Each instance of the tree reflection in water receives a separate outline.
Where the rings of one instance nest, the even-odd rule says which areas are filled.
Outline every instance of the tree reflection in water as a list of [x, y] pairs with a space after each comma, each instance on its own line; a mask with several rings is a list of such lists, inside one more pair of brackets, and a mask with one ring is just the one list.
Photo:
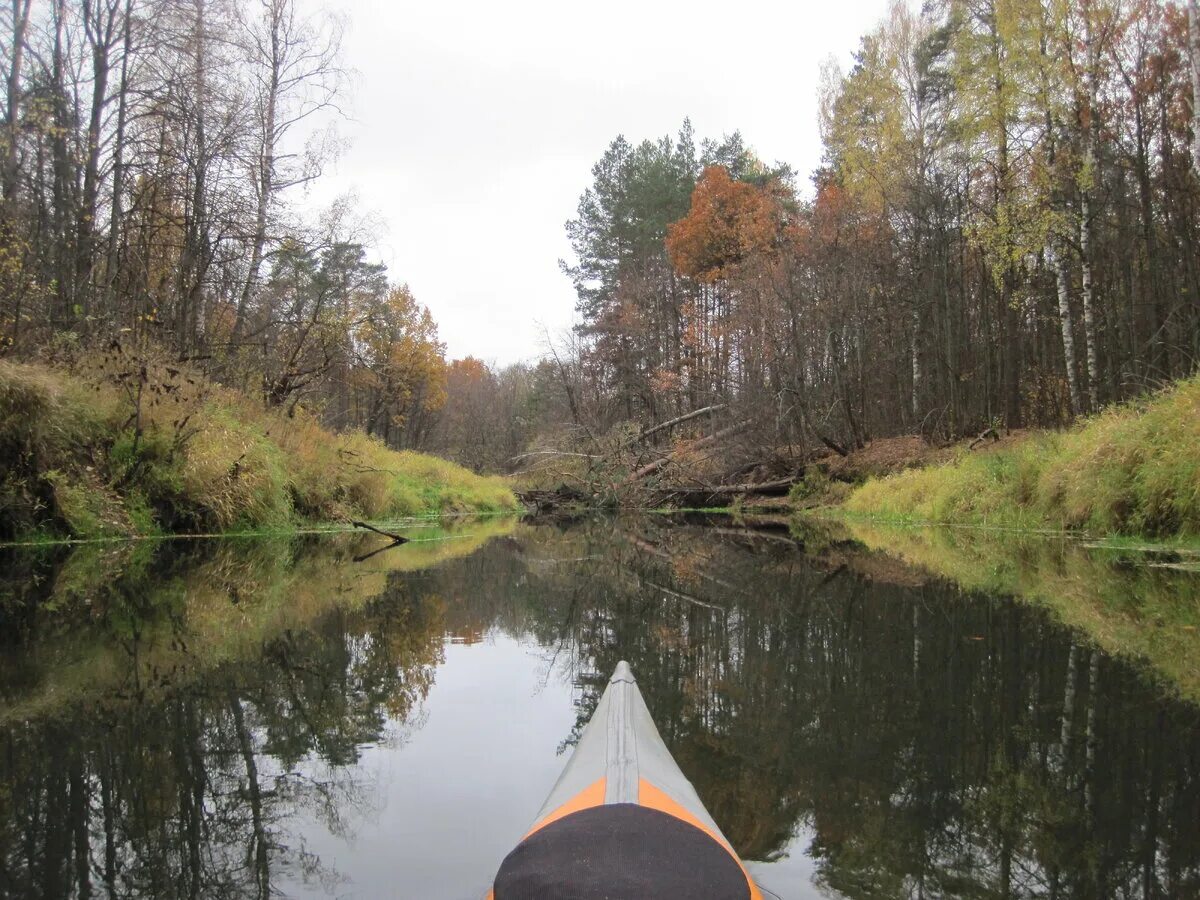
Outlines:
[[[747, 859], [764, 860], [808, 850], [824, 888], [849, 897], [1186, 897], [1200, 895], [1200, 712], [1126, 662], [1106, 655], [1037, 608], [960, 590], [846, 545], [647, 524], [599, 522], [570, 528], [528, 527], [422, 572], [354, 569], [352, 549], [315, 541], [280, 549], [161, 550], [172, 559], [114, 562], [101, 610], [79, 616], [65, 596], [71, 562], [14, 560], [26, 579], [2, 613], [13, 644], [0, 672], [13, 675], [0, 706], [0, 892], [14, 896], [265, 897], [286, 878], [337, 880], [341, 875], [306, 851], [299, 818], [318, 815], [335, 834], [354, 830], [377, 794], [357, 763], [364, 748], [415, 730], [447, 640], [475, 640], [496, 630], [538, 643], [545, 676], [577, 684], [577, 736], [616, 661], [629, 658], [664, 738], [721, 826]], [[257, 629], [233, 653], [194, 607], [196, 582], [253, 585], [226, 606], [259, 608], [279, 594], [297, 596], [302, 581], [324, 602], [296, 600], [307, 614]], [[131, 678], [111, 672], [123, 657], [146, 685], [160, 666], [172, 674], [153, 690], [130, 690]], [[138, 578], [176, 586], [147, 607], [131, 600]], [[125, 655], [77, 650], [81, 622]], [[73, 686], [58, 705], [46, 694], [47, 683]], [[203, 651], [164, 650], [165, 636]]]
[[[18, 648], [15, 656], [43, 653], [89, 673], [117, 668], [105, 693], [94, 697], [69, 678], [82, 697], [33, 721], [14, 723], [2, 730], [3, 814], [0, 818], [0, 892], [7, 896], [268, 897], [278, 877], [291, 871], [308, 879], [336, 880], [287, 828], [302, 811], [318, 817], [333, 833], [344, 833], [368, 811], [374, 793], [355, 765], [363, 745], [402, 740], [430, 687], [442, 654], [443, 606], [434, 594], [410, 594], [398, 576], [383, 577], [346, 603], [345, 581], [328, 577], [321, 586], [330, 593], [311, 621], [285, 619], [277, 632], [262, 622], [276, 623], [267, 597], [316, 557], [326, 566], [344, 566], [358, 540], [347, 546], [318, 543], [242, 543], [185, 548], [183, 564], [168, 545], [149, 570], [131, 565], [113, 583], [95, 582], [104, 610], [90, 626], [108, 639], [87, 643], [84, 652], [54, 654], [55, 644], [71, 644], [74, 635]], [[224, 662], [225, 635], [187, 604], [173, 604], [180, 579], [208, 593], [218, 587], [220, 572], [259, 571], [258, 579], [233, 579], [227, 586], [225, 606], [230, 617], [245, 602], [256, 606], [247, 622], [262, 639], [251, 656]], [[50, 607], [69, 601], [60, 577], [39, 580], [55, 589], [38, 601]], [[9, 671], [36, 670], [36, 660], [10, 659]], [[342, 570], [354, 582], [378, 572]], [[192, 598], [197, 604], [212, 603], [211, 596]]]
[[444, 593], [473, 596], [467, 586], [481, 578], [522, 584], [519, 604], [480, 612], [509, 630], [533, 632], [580, 688], [579, 726], [586, 722], [616, 661], [628, 658], [668, 745], [739, 852], [751, 860], [770, 860], [787, 851], [799, 827], [812, 831], [820, 881], [835, 892], [854, 897], [1069, 897], [1188, 897], [1200, 895], [1200, 712], [1127, 662], [1109, 657], [1035, 607], [961, 591], [854, 546], [801, 546], [786, 539], [683, 528], [612, 528], [602, 525], [558, 534], [543, 528], [521, 541], [517, 554], [490, 547], [444, 575], [464, 580]]

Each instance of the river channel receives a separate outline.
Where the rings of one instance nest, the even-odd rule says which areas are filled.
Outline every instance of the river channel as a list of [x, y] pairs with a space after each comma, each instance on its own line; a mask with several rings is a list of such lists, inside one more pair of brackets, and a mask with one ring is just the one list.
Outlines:
[[1152, 667], [1110, 652], [1042, 605], [960, 587], [849, 541], [815, 533], [753, 532], [648, 519], [551, 525], [495, 520], [452, 528], [413, 526], [413, 543], [389, 549], [379, 536], [350, 534], [188, 540], [0, 550], [0, 897], [207, 897], [480, 898], [505, 853], [519, 840], [560, 772], [615, 663], [628, 659], [666, 744], [762, 887], [782, 898], [1200, 898], [1200, 707]]

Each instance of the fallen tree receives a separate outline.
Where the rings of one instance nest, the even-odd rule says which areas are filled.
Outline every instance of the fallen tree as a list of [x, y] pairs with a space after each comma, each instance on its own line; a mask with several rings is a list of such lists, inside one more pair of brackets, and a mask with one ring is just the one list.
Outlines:
[[794, 476], [764, 482], [753, 482], [734, 484], [664, 487], [659, 502], [675, 502], [683, 505], [698, 506], [710, 505], [714, 500], [727, 501], [731, 498], [756, 496], [765, 497], [786, 495], [798, 479]]
[[637, 469], [621, 482], [619, 486], [626, 487], [651, 475], [661, 470], [686, 452], [691, 452], [712, 447], [720, 441], [746, 431], [753, 423], [749, 420], [744, 420], [725, 428], [713, 434], [682, 445], [666, 455], [652, 462]]
[[651, 436], [670, 429], [705, 415], [721, 411], [726, 409], [726, 404], [714, 404], [679, 416], [642, 431], [638, 437], [636, 442], [643, 443]]
[[[717, 402], [652, 425], [618, 423], [603, 434], [591, 433], [587, 447], [564, 431], [548, 436], [545, 443], [515, 457], [513, 461], [527, 464], [517, 476], [529, 486], [517, 492], [527, 506], [540, 511], [585, 507], [728, 506], [742, 497], [783, 497], [810, 463], [831, 454], [825, 443], [782, 443], [778, 418], [765, 412], [728, 419], [729, 405]], [[660, 440], [669, 433], [670, 442]]]

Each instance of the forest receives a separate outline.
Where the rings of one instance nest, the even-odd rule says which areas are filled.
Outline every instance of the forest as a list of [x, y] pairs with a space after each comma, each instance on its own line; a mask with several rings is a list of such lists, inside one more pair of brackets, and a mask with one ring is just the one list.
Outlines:
[[711, 406], [765, 459], [822, 444], [843, 455], [879, 437], [910, 433], [945, 442], [990, 428], [1056, 427], [1194, 372], [1200, 347], [1200, 159], [1194, 86], [1200, 69], [1196, 4], [1103, 0], [947, 0], [922, 6], [894, 3], [886, 20], [862, 39], [849, 72], [827, 62], [821, 75], [820, 124], [825, 154], [807, 189], [786, 166], [760, 161], [739, 135], [699, 143], [687, 121], [675, 136], [635, 144], [619, 136], [600, 159], [568, 230], [575, 256], [562, 265], [576, 287], [580, 323], [571, 346], [557, 360], [576, 424], [595, 434], [626, 420], [645, 429]]
[[373, 216], [350, 194], [315, 212], [305, 193], [335, 165], [343, 145], [336, 129], [350, 95], [341, 19], [293, 0], [15, 0], [0, 10], [0, 55], [5, 77], [0, 145], [0, 538], [44, 534], [83, 536], [287, 527], [303, 520], [322, 522], [516, 506], [509, 489], [419, 455], [389, 452], [430, 446], [459, 363], [448, 363], [432, 315], [377, 261]]
[[434, 320], [407, 287], [370, 259], [371, 226], [353, 197], [343, 197], [318, 214], [305, 215], [299, 203], [301, 192], [336, 162], [340, 146], [335, 124], [348, 87], [340, 21], [329, 14], [309, 14], [294, 0], [236, 3], [229, 0], [14, 0], [1, 13], [4, 76], [0, 226], [0, 348], [12, 358], [38, 356], [71, 363], [116, 340], [132, 352], [164, 354], [278, 409], [309, 405], [335, 428], [360, 427], [398, 448], [424, 444], [445, 396], [447, 365]]
[[333, 430], [362, 429], [392, 447], [434, 451], [476, 471], [513, 472], [619, 486], [663, 473], [680, 439], [703, 437], [682, 454], [709, 462], [703, 479], [724, 485], [793, 478], [814, 451], [846, 455], [879, 438], [912, 434], [938, 445], [989, 431], [1060, 426], [1191, 375], [1200, 356], [1200, 129], [1195, 101], [1200, 71], [1197, 4], [1148, 0], [931, 0], [919, 7], [899, 1], [861, 42], [847, 71], [830, 58], [820, 73], [821, 164], [808, 175], [758, 157], [748, 136], [699, 137], [686, 119], [675, 135], [637, 142], [618, 135], [598, 159], [566, 230], [573, 253], [560, 264], [576, 295], [576, 326], [567, 334], [547, 334], [542, 358], [504, 367], [471, 357], [449, 361], [429, 310], [370, 253], [373, 224], [352, 196], [310, 215], [299, 199], [338, 159], [337, 117], [349, 87], [340, 19], [304, 12], [295, 0], [55, 0], [12, 0], [2, 12], [5, 87], [0, 142], [0, 354], [83, 370], [105, 348], [190, 369], [288, 416], [305, 409]]

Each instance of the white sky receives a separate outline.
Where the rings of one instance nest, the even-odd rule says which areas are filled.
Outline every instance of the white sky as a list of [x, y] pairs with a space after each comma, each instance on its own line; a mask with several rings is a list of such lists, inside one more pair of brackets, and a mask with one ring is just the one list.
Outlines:
[[347, 108], [352, 117], [337, 127], [348, 144], [334, 171], [322, 178], [303, 203], [318, 205], [350, 190], [383, 224], [374, 249], [394, 280], [409, 282], [418, 300], [431, 309], [450, 358], [473, 355], [501, 365], [542, 355], [542, 323], [556, 333], [574, 322], [574, 292], [556, 262], [570, 254], [563, 227], [591, 179], [590, 168], [619, 133], [634, 142], [674, 132], [690, 116], [699, 139], [739, 130], [761, 159], [791, 163], [804, 183], [821, 156], [816, 120], [817, 77], [821, 60], [833, 53], [846, 66], [862, 35], [885, 15], [887, 0], [712, 3], [669, 0], [513, 0], [509, 2], [341, 0], [346, 22], [344, 61], [356, 71]]

